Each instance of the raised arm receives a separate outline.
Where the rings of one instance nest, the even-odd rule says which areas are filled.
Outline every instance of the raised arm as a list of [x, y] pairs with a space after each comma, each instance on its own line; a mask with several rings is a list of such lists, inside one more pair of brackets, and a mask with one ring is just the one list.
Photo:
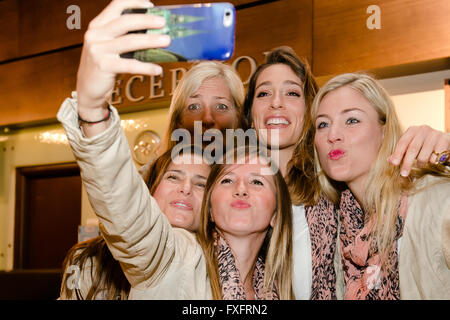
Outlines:
[[[114, 88], [116, 74], [123, 73], [150, 75], [159, 75], [162, 71], [160, 66], [154, 64], [141, 62], [134, 59], [125, 59], [118, 56], [122, 53], [143, 49], [169, 46], [170, 37], [166, 35], [132, 34], [126, 34], [130, 31], [154, 28], [162, 28], [165, 24], [164, 18], [145, 14], [121, 14], [126, 8], [148, 8], [154, 5], [147, 0], [114, 0], [95, 18], [91, 21], [85, 34], [81, 58], [77, 76], [78, 113], [80, 118], [90, 122], [96, 122], [105, 118], [108, 113], [108, 106], [107, 102], [111, 95]], [[83, 123], [82, 125], [85, 136], [90, 137], [102, 132], [108, 127], [109, 121], [103, 121], [95, 124]]]
[[100, 228], [114, 258], [120, 262], [127, 277], [132, 285], [136, 285], [145, 281], [152, 281], [149, 276], [162, 272], [174, 255], [174, 233], [170, 224], [159, 208], [154, 198], [150, 196], [149, 191], [134, 165], [127, 140], [120, 126], [120, 121], [116, 109], [112, 107], [111, 124], [105, 131], [91, 138], [83, 137], [77, 123], [76, 99], [66, 99], [58, 113], [58, 118], [62, 123], [66, 131], [72, 149], [80, 167], [81, 178], [88, 194], [90, 202], [100, 221]]
[[[145, 0], [113, 0], [90, 24], [86, 33], [77, 78], [77, 92], [72, 99], [66, 99], [58, 112], [58, 120], [62, 122], [75, 156], [81, 169], [81, 176], [91, 203], [101, 222], [101, 230], [113, 256], [120, 262], [127, 277], [132, 285], [152, 281], [152, 276], [161, 272], [174, 254], [172, 228], [155, 201], [150, 195], [147, 187], [138, 173], [133, 162], [126, 137], [120, 127], [120, 120], [116, 109], [109, 107], [107, 102], [114, 87], [116, 73], [136, 73], [150, 75], [159, 74], [161, 70], [160, 66], [119, 57], [119, 53], [152, 47], [162, 47], [171, 41], [165, 36], [126, 33], [132, 30], [162, 27], [165, 23], [163, 18], [142, 14], [120, 15], [127, 8], [145, 8], [153, 5]], [[107, 118], [107, 121], [98, 121]]]

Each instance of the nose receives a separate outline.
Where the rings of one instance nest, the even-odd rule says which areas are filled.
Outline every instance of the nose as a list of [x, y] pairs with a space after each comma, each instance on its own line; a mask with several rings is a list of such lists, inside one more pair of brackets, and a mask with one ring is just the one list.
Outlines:
[[236, 184], [235, 186], [234, 195], [239, 198], [244, 198], [248, 196], [247, 186], [243, 180], [239, 180]]
[[329, 143], [333, 143], [332, 144], [343, 140], [342, 130], [341, 129], [339, 126], [330, 124], [330, 127], [328, 131], [328, 135], [327, 138]]
[[208, 108], [205, 108], [202, 114], [202, 127], [207, 129], [212, 128], [214, 127], [215, 123], [215, 121], [210, 107], [206, 107]]
[[188, 179], [185, 180], [187, 181], [182, 181], [184, 182], [180, 183], [178, 191], [182, 194], [186, 196], [190, 195], [192, 190], [192, 186], [190, 180]]
[[283, 106], [282, 95], [280, 93], [276, 92], [272, 95], [271, 106], [271, 108], [274, 109], [282, 108]]

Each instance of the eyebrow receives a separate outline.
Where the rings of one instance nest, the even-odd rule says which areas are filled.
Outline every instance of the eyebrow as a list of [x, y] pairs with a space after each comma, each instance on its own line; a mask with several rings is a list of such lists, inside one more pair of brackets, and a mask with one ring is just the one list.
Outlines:
[[[349, 108], [344, 110], [339, 114], [343, 114], [354, 111], [360, 111], [364, 113], [366, 113], [365, 111], [357, 107], [353, 107], [355, 108]], [[327, 117], [328, 119], [328, 115], [326, 114], [320, 114], [316, 116], [316, 118], [323, 117]]]
[[[284, 84], [293, 85], [300, 86], [298, 87], [303, 88], [302, 85], [295, 81], [291, 80], [286, 80], [282, 83]], [[271, 81], [265, 81], [261, 83], [255, 88], [255, 90], [262, 86], [266, 85], [270, 85], [272, 84]]]
[[[184, 171], [175, 169], [169, 169], [171, 170], [167, 170], [166, 173], [171, 172], [180, 173], [178, 174], [186, 175]], [[208, 179], [204, 176], [199, 174], [195, 174], [194, 177], [197, 178], [203, 179], [205, 180]]]
[[[267, 181], [268, 181], [265, 177], [264, 175], [261, 175], [257, 173], [251, 172], [249, 174], [254, 177], [258, 177], [263, 179]], [[231, 171], [229, 172], [224, 174], [222, 177], [228, 176], [230, 175], [235, 176], [237, 175], [233, 172]]]
[[[219, 100], [223, 100], [232, 101], [229, 98], [220, 96], [213, 96], [214, 99]], [[188, 98], [199, 98], [203, 95], [197, 94], [193, 94], [195, 95], [192, 95]]]

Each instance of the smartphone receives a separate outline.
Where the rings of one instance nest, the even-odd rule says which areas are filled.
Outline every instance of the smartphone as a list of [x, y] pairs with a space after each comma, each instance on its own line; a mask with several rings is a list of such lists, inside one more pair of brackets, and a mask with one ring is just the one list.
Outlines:
[[153, 29], [137, 31], [133, 33], [164, 34], [171, 36], [171, 43], [169, 47], [165, 48], [154, 48], [121, 54], [121, 57], [128, 58], [132, 58], [146, 62], [170, 62], [204, 60], [227, 60], [232, 57], [234, 51], [235, 39], [235, 11], [234, 6], [230, 3], [220, 2], [222, 3], [210, 3], [179, 5], [158, 6], [148, 9], [129, 9], [124, 11], [123, 14], [132, 13], [143, 13], [163, 16], [166, 20], [166, 26], [161, 29]]

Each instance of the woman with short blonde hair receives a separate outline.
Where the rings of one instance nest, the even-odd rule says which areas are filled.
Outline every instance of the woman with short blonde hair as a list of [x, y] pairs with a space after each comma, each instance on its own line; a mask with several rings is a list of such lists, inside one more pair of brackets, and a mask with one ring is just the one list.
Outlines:
[[[171, 102], [169, 110], [170, 118], [168, 127], [165, 134], [162, 146], [162, 151], [173, 147], [177, 142], [171, 140], [171, 136], [174, 130], [181, 128], [190, 128], [192, 124], [186, 125], [183, 117], [189, 107], [188, 103], [188, 99], [195, 94], [206, 80], [218, 78], [223, 80], [223, 84], [228, 88], [231, 96], [230, 115], [231, 119], [227, 119], [227, 126], [223, 126], [220, 122], [216, 121], [213, 127], [224, 132], [225, 129], [234, 129], [242, 127], [241, 120], [242, 107], [244, 99], [244, 88], [240, 77], [232, 67], [221, 62], [213, 61], [203, 61], [191, 67], [186, 73], [175, 89]], [[201, 121], [203, 117], [199, 117], [195, 120]], [[211, 110], [212, 116], [214, 118], [214, 110]], [[204, 124], [208, 130], [210, 125]]]

